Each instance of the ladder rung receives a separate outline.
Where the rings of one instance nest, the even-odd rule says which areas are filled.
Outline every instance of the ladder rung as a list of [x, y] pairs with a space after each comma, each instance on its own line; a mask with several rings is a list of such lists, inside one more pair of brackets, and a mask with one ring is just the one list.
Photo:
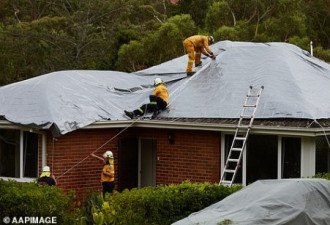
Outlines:
[[241, 115], [240, 118], [247, 119], [253, 118], [253, 115]]
[[247, 129], [251, 128], [251, 126], [247, 125], [238, 125], [237, 128], [242, 128]]
[[228, 158], [227, 160], [231, 162], [239, 162], [239, 159], [232, 159]]
[[230, 150], [237, 151], [242, 151], [242, 148], [233, 148]]
[[223, 180], [219, 183], [222, 184], [231, 184], [231, 181], [229, 180]]
[[252, 105], [243, 105], [243, 107], [256, 107], [256, 104]]
[[235, 173], [235, 170], [233, 170], [225, 169], [224, 172], [229, 173]]
[[249, 94], [251, 95], [246, 95], [246, 97], [249, 97], [247, 98], [252, 97], [259, 97], [261, 95], [257, 94], [258, 95]]
[[237, 137], [234, 139], [242, 141], [246, 140], [246, 137]]

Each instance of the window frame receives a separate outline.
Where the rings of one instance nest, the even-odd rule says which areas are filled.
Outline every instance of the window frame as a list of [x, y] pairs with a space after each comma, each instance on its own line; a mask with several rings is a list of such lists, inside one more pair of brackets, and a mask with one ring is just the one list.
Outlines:
[[[0, 128], [0, 129], [4, 129], [19, 130], [20, 132], [20, 144], [19, 148], [20, 156], [20, 165], [19, 178], [11, 177], [6, 177], [0, 176], [0, 179], [5, 180], [14, 180], [18, 182], [31, 182], [36, 180], [38, 178], [32, 178], [24, 177], [24, 170], [23, 166], [24, 158], [24, 132], [32, 132], [42, 136], [41, 145], [41, 156], [42, 166], [46, 165], [46, 136], [44, 132], [37, 131], [30, 129], [24, 129], [10, 128], [6, 127], [4, 128]], [[40, 146], [38, 146], [38, 161], [37, 159], [38, 167], [38, 173], [39, 175], [40, 162], [39, 164], [40, 154]]]
[[[316, 155], [315, 146], [315, 136], [287, 135], [272, 133], [268, 133], [270, 135], [276, 135], [278, 139], [277, 152], [278, 150], [277, 157], [277, 179], [285, 179], [281, 177], [282, 171], [282, 142], [283, 138], [300, 138], [301, 143], [300, 146], [300, 176], [303, 177], [315, 175], [315, 153]], [[225, 139], [226, 141], [225, 135], [235, 135], [235, 132], [221, 132], [221, 150], [220, 155], [221, 159], [220, 164], [220, 177], [221, 177], [223, 170], [225, 162], [225, 145], [226, 147]], [[241, 161], [243, 162], [242, 175], [242, 185], [246, 186], [247, 170], [246, 154], [247, 150], [247, 146], [245, 146]], [[265, 133], [253, 133], [253, 135], [263, 135], [267, 133]], [[314, 171], [314, 174], [311, 173]]]

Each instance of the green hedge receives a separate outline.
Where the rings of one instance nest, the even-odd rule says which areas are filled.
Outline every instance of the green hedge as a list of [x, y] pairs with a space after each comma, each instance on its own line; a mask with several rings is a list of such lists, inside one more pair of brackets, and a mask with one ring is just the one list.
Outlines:
[[105, 224], [127, 225], [146, 224], [164, 225], [172, 223], [223, 199], [234, 192], [242, 188], [242, 186], [225, 187], [217, 184], [205, 183], [200, 184], [187, 182], [184, 182], [179, 185], [175, 185], [151, 187], [147, 187], [140, 189], [125, 190], [121, 193], [116, 192], [106, 201], [101, 205], [95, 204], [92, 209], [94, 223], [98, 225]]
[[330, 173], [318, 173], [320, 174], [316, 174], [316, 175], [312, 177], [315, 178], [321, 178], [325, 179], [330, 180]]
[[15, 181], [5, 181], [0, 178], [0, 216], [1, 222], [4, 217], [16, 218], [21, 217], [56, 217], [57, 224], [70, 225], [74, 223], [73, 217], [71, 215], [71, 210], [73, 210], [73, 206], [72, 202], [61, 190], [54, 186], [40, 185], [33, 183], [19, 183]]

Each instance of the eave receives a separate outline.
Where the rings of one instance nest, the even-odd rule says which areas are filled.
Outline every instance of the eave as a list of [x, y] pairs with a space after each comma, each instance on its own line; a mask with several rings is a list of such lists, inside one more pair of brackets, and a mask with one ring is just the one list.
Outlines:
[[[96, 122], [83, 128], [84, 129], [97, 129], [120, 128], [132, 127], [145, 128], [168, 129], [190, 130], [213, 131], [231, 133], [235, 132], [236, 124], [209, 123], [187, 122], [174, 121], [154, 120], [130, 120], [128, 121], [106, 121]], [[254, 125], [250, 133], [257, 134], [281, 135], [296, 136], [301, 136], [312, 137], [325, 135], [330, 135], [330, 127], [323, 128], [301, 127], [277, 126], [272, 126]]]

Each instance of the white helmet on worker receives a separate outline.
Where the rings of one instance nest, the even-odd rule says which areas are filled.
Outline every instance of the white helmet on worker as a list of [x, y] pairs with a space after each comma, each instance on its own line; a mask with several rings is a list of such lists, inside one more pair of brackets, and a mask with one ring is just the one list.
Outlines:
[[113, 158], [113, 155], [112, 151], [106, 151], [103, 155], [104, 158]]
[[154, 86], [156, 86], [160, 84], [164, 83], [160, 78], [156, 78], [154, 81]]
[[42, 171], [45, 172], [50, 172], [50, 167], [48, 166], [44, 166]]
[[209, 36], [209, 40], [210, 44], [213, 44], [214, 42], [214, 37], [213, 36]]

